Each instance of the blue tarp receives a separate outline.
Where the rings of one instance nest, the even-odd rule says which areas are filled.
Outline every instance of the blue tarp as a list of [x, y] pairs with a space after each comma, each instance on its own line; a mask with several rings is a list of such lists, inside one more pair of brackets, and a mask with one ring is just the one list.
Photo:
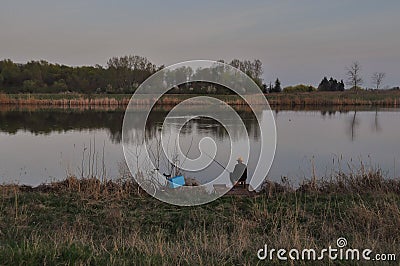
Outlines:
[[169, 182], [169, 187], [172, 188], [177, 188], [185, 185], [185, 181], [183, 176], [177, 176], [175, 177], [170, 178], [167, 180], [171, 182]]

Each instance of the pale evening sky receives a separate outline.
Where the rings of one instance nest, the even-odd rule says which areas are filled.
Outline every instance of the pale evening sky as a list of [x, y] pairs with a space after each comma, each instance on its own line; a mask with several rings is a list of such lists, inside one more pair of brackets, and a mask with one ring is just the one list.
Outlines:
[[261, 59], [264, 67], [264, 78], [266, 82], [279, 77], [284, 85], [291, 85], [300, 83], [318, 85], [323, 76], [345, 79], [345, 66], [356, 60], [362, 64], [365, 85], [370, 86], [370, 77], [373, 72], [387, 72], [385, 85], [400, 86], [400, 1], [395, 0], [375, 1], [368, 0], [350, 1], [313, 1], [309, 0], [297, 1], [189, 1], [81, 1], [61, 1], [39, 0], [35, 1], [3, 0], [0, 4], [0, 59], [9, 58], [17, 62], [43, 59], [50, 62], [71, 65], [104, 65], [109, 57], [133, 54], [145, 56], [158, 65], [163, 64], [167, 65], [191, 59]]

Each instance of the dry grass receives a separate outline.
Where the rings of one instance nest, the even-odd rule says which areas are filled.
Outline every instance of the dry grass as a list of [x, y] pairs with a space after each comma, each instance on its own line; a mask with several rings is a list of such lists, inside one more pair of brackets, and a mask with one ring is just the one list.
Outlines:
[[[400, 91], [364, 91], [360, 93], [352, 91], [345, 91], [343, 92], [312, 92], [290, 93], [279, 93], [267, 94], [266, 96], [271, 106], [287, 106], [291, 107], [302, 106], [379, 106], [394, 107], [400, 105]], [[78, 106], [124, 106], [128, 105], [131, 95], [92, 95], [74, 94], [70, 95], [50, 94], [4, 94], [0, 93], [0, 104], [21, 105], [44, 105], [69, 107]], [[165, 105], [175, 105], [186, 99], [196, 96], [188, 94], [169, 94], [163, 96], [158, 102], [158, 104]], [[235, 95], [212, 95], [231, 105], [247, 105], [242, 98]], [[139, 98], [133, 103], [136, 105], [149, 105], [154, 99]], [[253, 104], [263, 103], [262, 99], [257, 97], [252, 100]], [[194, 103], [201, 105], [201, 101], [195, 101]]]
[[347, 174], [342, 172], [336, 174], [332, 177], [328, 179], [317, 179], [319, 180], [312, 179], [303, 183], [297, 190], [303, 192], [332, 193], [358, 193], [362, 194], [369, 193], [385, 193], [383, 194], [391, 193], [400, 194], [400, 182], [396, 179], [389, 179], [385, 178], [380, 170], [368, 169], [368, 170], [362, 168], [355, 173], [351, 173]]
[[47, 95], [44, 97], [41, 95], [23, 95], [25, 94], [17, 95], [9, 95], [0, 93], [0, 104], [17, 105], [36, 105], [66, 107], [93, 106], [124, 106], [128, 105], [130, 98], [129, 94], [122, 98], [110, 97], [106, 96], [102, 97], [97, 97], [91, 98], [88, 96], [78, 94], [71, 97], [59, 98], [61, 97], [52, 97], [52, 95]]
[[0, 186], [0, 261], [4, 264], [101, 264], [170, 265], [253, 265], [259, 263], [255, 252], [265, 244], [278, 248], [324, 248], [335, 244], [337, 237], [347, 237], [350, 247], [370, 248], [377, 252], [398, 252], [400, 240], [400, 196], [398, 190], [400, 181], [382, 179], [380, 172], [369, 172], [365, 176], [351, 175], [339, 175], [336, 181], [320, 181], [313, 185], [313, 189], [289, 189], [284, 185], [275, 184], [252, 198], [226, 196], [210, 204], [197, 207], [177, 207], [162, 203], [144, 194], [132, 181], [100, 181], [92, 178], [86, 179], [69, 178], [63, 181], [37, 187], [15, 186]]

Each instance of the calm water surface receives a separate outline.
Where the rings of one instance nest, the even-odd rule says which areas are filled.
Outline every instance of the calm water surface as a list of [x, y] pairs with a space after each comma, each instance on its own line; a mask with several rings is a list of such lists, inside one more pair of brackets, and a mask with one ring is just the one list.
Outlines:
[[[0, 110], [0, 183], [18, 182], [22, 184], [37, 185], [44, 182], [63, 179], [68, 175], [84, 176], [93, 175], [116, 179], [122, 170], [124, 160], [121, 142], [121, 130], [124, 110], [104, 109], [60, 109], [16, 108], [2, 106]], [[314, 164], [318, 176], [329, 176], [335, 171], [359, 168], [361, 162], [367, 167], [381, 167], [388, 177], [398, 176], [400, 172], [400, 114], [399, 109], [368, 109], [355, 107], [344, 110], [288, 110], [274, 111], [277, 126], [278, 140], [275, 160], [268, 176], [270, 179], [280, 181], [282, 176], [287, 176], [293, 184], [297, 184], [311, 175]], [[223, 127], [218, 123], [209, 119], [193, 119], [182, 129], [180, 141], [184, 152], [187, 148], [189, 157], [195, 158], [198, 154], [197, 143], [204, 137], [212, 137], [218, 146], [217, 160], [222, 163], [226, 162], [230, 147], [229, 137]], [[164, 118], [169, 110], [165, 106], [154, 110], [149, 118], [145, 133], [140, 129], [131, 128], [139, 135], [146, 134], [150, 141], [156, 141]], [[238, 111], [246, 126], [250, 139], [252, 154], [256, 154], [260, 139], [256, 120], [251, 112], [243, 109]], [[190, 175], [203, 182], [223, 171], [216, 163], [212, 163], [208, 168]], [[244, 136], [234, 135], [232, 145], [244, 145], [245, 141]], [[254, 158], [250, 154], [249, 173], [255, 168]], [[160, 170], [168, 173], [168, 164], [160, 162]], [[178, 129], [170, 122], [165, 130], [172, 132]]]

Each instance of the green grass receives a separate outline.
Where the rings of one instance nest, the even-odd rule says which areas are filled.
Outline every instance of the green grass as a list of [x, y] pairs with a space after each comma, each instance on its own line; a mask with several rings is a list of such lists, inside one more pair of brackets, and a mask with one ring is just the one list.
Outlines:
[[381, 188], [374, 191], [364, 188], [365, 182], [358, 182], [355, 187], [353, 179], [347, 184], [337, 184], [337, 188], [348, 187], [342, 191], [332, 188], [334, 183], [330, 183], [331, 193], [325, 191], [326, 186], [319, 183], [316, 190], [292, 190], [284, 192], [261, 193], [255, 197], [243, 197], [225, 196], [209, 204], [195, 207], [179, 207], [166, 204], [137, 191], [136, 187], [121, 187], [95, 182], [70, 179], [63, 182], [34, 189], [15, 186], [0, 186], [0, 263], [6, 265], [74, 265], [78, 264], [101, 265], [115, 264], [121, 265], [255, 265], [259, 262], [256, 251], [266, 244], [271, 247], [291, 249], [314, 248], [319, 249], [335, 245], [337, 237], [346, 237], [351, 248], [371, 248], [374, 252], [395, 253], [399, 256], [400, 230], [400, 198], [395, 181], [393, 189]]

